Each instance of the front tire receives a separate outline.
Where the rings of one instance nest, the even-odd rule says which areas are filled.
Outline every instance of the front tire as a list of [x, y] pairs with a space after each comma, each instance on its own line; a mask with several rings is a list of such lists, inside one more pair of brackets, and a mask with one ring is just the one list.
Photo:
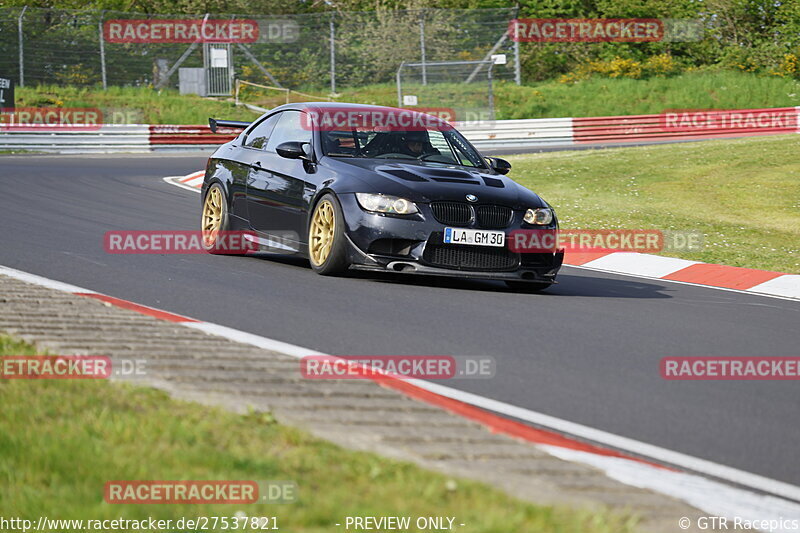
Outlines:
[[534, 282], [511, 280], [509, 281], [505, 281], [507, 287], [517, 292], [534, 293], [540, 292], [552, 286], [554, 284], [550, 282]]
[[344, 219], [338, 199], [332, 193], [326, 193], [315, 205], [309, 225], [308, 245], [309, 251], [309, 258], [312, 269], [320, 275], [334, 275], [344, 272], [349, 266], [347, 259], [346, 252], [344, 229]]
[[217, 237], [220, 232], [225, 232], [229, 230], [229, 221], [226, 192], [220, 183], [214, 182], [209, 187], [204, 198], [201, 219], [201, 240], [203, 248], [208, 252], [214, 254], [223, 254], [226, 252], [217, 246]]

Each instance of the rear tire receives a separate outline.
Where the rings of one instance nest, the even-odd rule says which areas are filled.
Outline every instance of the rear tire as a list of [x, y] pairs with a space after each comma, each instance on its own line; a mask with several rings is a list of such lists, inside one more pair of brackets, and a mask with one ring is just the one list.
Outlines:
[[225, 251], [217, 246], [217, 235], [221, 232], [229, 231], [229, 222], [227, 197], [224, 189], [220, 183], [214, 182], [209, 187], [203, 202], [203, 207], [201, 217], [201, 240], [203, 248], [208, 252], [214, 254], [225, 254]]
[[333, 275], [343, 273], [349, 266], [347, 259], [344, 229], [344, 219], [338, 199], [331, 193], [325, 193], [315, 205], [309, 224], [308, 244], [309, 252], [309, 258], [312, 269], [320, 275]]
[[550, 282], [533, 282], [512, 280], [510, 281], [505, 281], [506, 285], [511, 289], [518, 292], [533, 293], [540, 292], [552, 286], [554, 284]]

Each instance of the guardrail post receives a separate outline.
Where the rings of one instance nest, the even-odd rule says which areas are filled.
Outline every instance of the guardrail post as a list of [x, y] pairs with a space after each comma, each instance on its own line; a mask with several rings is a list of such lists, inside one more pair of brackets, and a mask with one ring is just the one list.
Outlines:
[[29, 6], [25, 5], [22, 10], [18, 18], [18, 29], [19, 51], [19, 86], [24, 88], [24, 47], [23, 24], [23, 17]]

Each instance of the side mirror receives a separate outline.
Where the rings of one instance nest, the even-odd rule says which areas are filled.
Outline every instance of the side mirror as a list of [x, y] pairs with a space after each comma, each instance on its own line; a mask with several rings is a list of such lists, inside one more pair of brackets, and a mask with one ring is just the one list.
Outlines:
[[282, 157], [290, 159], [302, 159], [311, 161], [310, 147], [309, 143], [296, 141], [291, 141], [289, 142], [284, 142], [276, 147], [276, 152]]
[[496, 172], [504, 175], [508, 174], [511, 169], [511, 164], [507, 161], [501, 158], [493, 157], [487, 157], [490, 167]]

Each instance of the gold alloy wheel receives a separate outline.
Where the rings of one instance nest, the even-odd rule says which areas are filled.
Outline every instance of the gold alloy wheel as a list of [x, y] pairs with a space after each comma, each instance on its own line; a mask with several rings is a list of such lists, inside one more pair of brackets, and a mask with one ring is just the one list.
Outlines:
[[322, 200], [316, 207], [312, 218], [309, 235], [309, 253], [311, 261], [317, 266], [324, 264], [330, 254], [334, 239], [335, 225], [335, 214], [333, 204], [328, 200]]
[[208, 247], [212, 247], [215, 243], [222, 224], [223, 207], [222, 204], [222, 193], [219, 187], [211, 187], [206, 196], [203, 208], [201, 225], [204, 244]]

